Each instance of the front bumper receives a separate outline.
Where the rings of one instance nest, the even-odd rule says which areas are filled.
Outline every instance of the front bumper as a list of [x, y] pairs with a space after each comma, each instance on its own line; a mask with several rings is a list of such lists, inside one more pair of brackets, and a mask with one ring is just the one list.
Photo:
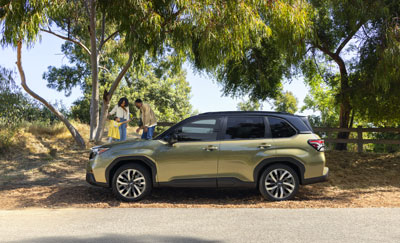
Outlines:
[[328, 180], [329, 170], [329, 168], [328, 167], [324, 167], [324, 169], [323, 176], [310, 178], [306, 179], [303, 179], [303, 181], [302, 185], [314, 184], [315, 183], [324, 182]]
[[93, 174], [89, 172], [87, 172], [86, 175], [86, 181], [90, 184], [95, 186], [108, 187], [109, 187], [107, 183], [96, 182], [95, 178]]

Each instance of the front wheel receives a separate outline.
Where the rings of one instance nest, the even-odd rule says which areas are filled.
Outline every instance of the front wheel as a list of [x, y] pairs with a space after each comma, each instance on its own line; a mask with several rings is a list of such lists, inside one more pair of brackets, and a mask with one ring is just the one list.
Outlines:
[[259, 183], [259, 189], [263, 197], [271, 201], [278, 201], [289, 200], [293, 198], [297, 194], [299, 185], [299, 181], [297, 173], [290, 167], [286, 165], [282, 164], [276, 164], [266, 168], [262, 174]]
[[150, 194], [152, 187], [150, 174], [148, 170], [142, 166], [138, 164], [126, 164], [117, 169], [113, 177], [112, 184], [112, 190], [115, 196], [120, 199], [124, 201], [131, 202], [138, 201]]

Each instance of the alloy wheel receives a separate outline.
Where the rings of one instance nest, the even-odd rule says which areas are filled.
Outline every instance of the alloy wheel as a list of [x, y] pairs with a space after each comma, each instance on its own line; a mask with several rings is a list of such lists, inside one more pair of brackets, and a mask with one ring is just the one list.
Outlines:
[[127, 169], [123, 171], [122, 171], [117, 178], [116, 182], [116, 188], [121, 196], [122, 196], [128, 199], [134, 199], [142, 195], [145, 190], [146, 186], [146, 180], [144, 176], [140, 171], [133, 169]]
[[292, 174], [287, 170], [282, 168], [278, 168], [269, 172], [266, 177], [264, 185], [267, 192], [270, 196], [276, 199], [284, 199], [288, 197], [292, 194], [295, 189], [296, 185], [296, 182]]

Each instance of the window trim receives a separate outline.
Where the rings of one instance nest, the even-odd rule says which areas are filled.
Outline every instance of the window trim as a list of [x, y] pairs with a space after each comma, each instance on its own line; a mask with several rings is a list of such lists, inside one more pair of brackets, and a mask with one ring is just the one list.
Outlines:
[[[268, 126], [270, 131], [271, 138], [274, 139], [281, 139], [290, 138], [299, 134], [299, 133], [298, 129], [293, 126], [290, 122], [285, 119], [280, 117], [272, 116], [268, 115], [270, 116], [266, 116], [268, 122]], [[282, 137], [274, 138], [272, 134], [272, 130], [270, 125], [269, 120], [270, 117], [273, 118], [277, 119], [282, 120], [289, 124], [296, 133], [294, 135], [287, 137]]]
[[[223, 119], [223, 124], [220, 135], [219, 139], [222, 141], [232, 141], [249, 140], [253, 140], [268, 139], [272, 138], [271, 134], [268, 128], [269, 128], [269, 124], [267, 120], [264, 118], [267, 116], [257, 115], [231, 115], [227, 116], [224, 116]], [[261, 118], [263, 122], [264, 126], [264, 137], [260, 138], [250, 138], [232, 139], [227, 139], [225, 138], [227, 127], [228, 118], [245, 118], [243, 117], [250, 118]]]

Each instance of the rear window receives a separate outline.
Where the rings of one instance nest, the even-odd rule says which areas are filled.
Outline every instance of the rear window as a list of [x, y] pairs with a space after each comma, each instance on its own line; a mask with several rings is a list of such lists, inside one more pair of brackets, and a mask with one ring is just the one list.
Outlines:
[[290, 137], [296, 134], [297, 133], [296, 131], [289, 123], [282, 119], [271, 117], [269, 117], [269, 123], [271, 131], [272, 137], [275, 138], [281, 138]]
[[265, 128], [264, 121], [262, 117], [228, 117], [226, 130], [225, 139], [246, 139], [265, 138]]

